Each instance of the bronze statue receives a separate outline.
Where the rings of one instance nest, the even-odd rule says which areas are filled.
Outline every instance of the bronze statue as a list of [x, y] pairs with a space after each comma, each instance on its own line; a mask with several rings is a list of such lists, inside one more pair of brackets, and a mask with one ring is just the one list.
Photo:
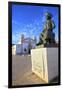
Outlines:
[[40, 36], [40, 42], [42, 42], [44, 44], [48, 44], [55, 43], [55, 35], [53, 31], [54, 27], [55, 29], [55, 24], [53, 20], [52, 21], [52, 17], [53, 17], [51, 13], [47, 12], [46, 15], [46, 22], [44, 26], [44, 30], [42, 32]]

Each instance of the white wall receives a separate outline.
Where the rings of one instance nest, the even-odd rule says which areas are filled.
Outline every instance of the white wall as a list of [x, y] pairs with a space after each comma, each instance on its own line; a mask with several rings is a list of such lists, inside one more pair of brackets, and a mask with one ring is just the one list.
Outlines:
[[22, 51], [22, 49], [21, 44], [17, 44], [16, 47], [16, 54], [20, 54]]
[[[22, 44], [16, 44], [16, 54], [28, 54], [29, 50], [29, 46], [28, 48], [29, 43], [26, 43], [26, 42]], [[32, 42], [31, 46], [32, 44], [32, 48], [35, 48], [35, 43]], [[15, 53], [15, 49], [13, 49], [13, 53]], [[25, 48], [26, 50], [27, 51], [24, 50]], [[14, 46], [14, 48], [15, 48], [15, 47]]]
[[[28, 53], [28, 43], [23, 43], [23, 51], [24, 54]], [[25, 48], [26, 50], [25, 52], [24, 50]]]
[[38, 49], [32, 49], [31, 51], [31, 55], [32, 67], [32, 71], [36, 74], [42, 79], [46, 82], [48, 82], [49, 84], [50, 80], [51, 80], [55, 78], [57, 76], [58, 76], [59, 71], [58, 70], [58, 48], [40, 48]]
[[12, 55], [16, 55], [16, 45], [13, 45], [12, 48]]
[[48, 68], [48, 79], [50, 80], [56, 77], [56, 75], [57, 77], [59, 72], [58, 69], [58, 48], [47, 48], [47, 56]]
[[32, 66], [32, 70], [36, 75], [40, 77], [40, 79], [42, 79], [46, 82], [44, 83], [48, 83], [48, 72], [47, 59], [47, 49], [45, 48], [38, 48], [36, 49], [32, 49], [31, 52], [31, 56]]
[[[23, 54], [28, 53], [28, 44], [26, 43], [22, 43], [24, 44], [17, 44], [16, 47], [16, 54]], [[26, 49], [26, 51], [23, 50]]]

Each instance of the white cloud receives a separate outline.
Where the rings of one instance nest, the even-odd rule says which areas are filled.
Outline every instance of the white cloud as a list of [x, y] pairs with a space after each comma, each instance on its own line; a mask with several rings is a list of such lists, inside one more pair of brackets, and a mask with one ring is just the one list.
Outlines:
[[[22, 26], [22, 24], [19, 20], [19, 22], [15, 20], [12, 20], [12, 24], [13, 24], [19, 28], [23, 27]], [[24, 24], [23, 26], [25, 26]]]
[[[12, 23], [14, 23], [15, 25], [18, 25], [18, 27], [20, 29], [16, 30], [17, 32], [15, 33], [15, 35], [13, 36], [13, 41], [15, 41], [15, 42], [19, 41], [20, 38], [20, 39], [22, 34], [24, 34], [25, 37], [30, 37], [35, 34], [36, 31], [37, 32], [38, 30], [41, 29], [41, 20], [40, 20], [41, 18], [37, 18], [35, 21], [33, 21], [33, 23], [25, 24], [23, 28], [19, 27], [20, 24], [20, 22], [17, 22], [13, 20]], [[16, 40], [18, 40], [16, 41]], [[16, 39], [17, 38], [17, 39]]]

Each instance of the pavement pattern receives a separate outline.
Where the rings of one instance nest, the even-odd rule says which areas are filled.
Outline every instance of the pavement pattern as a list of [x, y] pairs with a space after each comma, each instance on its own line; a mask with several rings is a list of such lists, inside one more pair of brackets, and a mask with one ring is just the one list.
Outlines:
[[22, 56], [18, 55], [13, 55], [12, 58], [12, 84], [13, 86], [20, 85], [26, 85], [39, 84], [45, 84], [45, 82], [38, 77], [38, 76], [33, 73], [31, 69], [32, 69], [31, 58], [31, 56], [29, 55], [20, 55]]

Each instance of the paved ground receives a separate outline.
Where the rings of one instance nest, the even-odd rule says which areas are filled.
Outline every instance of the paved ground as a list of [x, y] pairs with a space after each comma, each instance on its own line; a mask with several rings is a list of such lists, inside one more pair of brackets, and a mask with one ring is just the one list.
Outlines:
[[32, 67], [31, 62], [31, 56], [29, 55], [22, 56], [18, 55], [14, 56], [12, 56], [12, 85], [24, 85], [35, 84], [39, 84], [46, 83], [37, 76], [33, 73], [32, 74], [31, 67]]

